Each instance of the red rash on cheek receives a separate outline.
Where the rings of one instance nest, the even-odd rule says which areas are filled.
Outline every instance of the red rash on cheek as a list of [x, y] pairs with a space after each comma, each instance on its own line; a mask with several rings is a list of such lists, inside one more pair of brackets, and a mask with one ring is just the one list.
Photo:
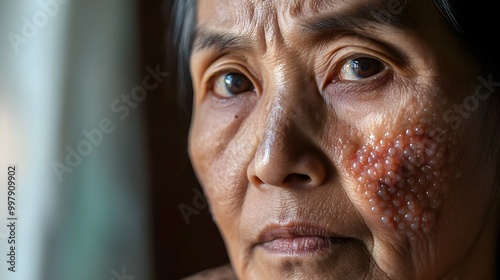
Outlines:
[[448, 166], [450, 146], [450, 141], [446, 138], [444, 130], [428, 124], [432, 122], [422, 118], [419, 122], [400, 134], [387, 133], [382, 137], [371, 136], [368, 144], [355, 149], [349, 169], [352, 175], [357, 181], [357, 191], [362, 197], [370, 211], [379, 218], [380, 222], [393, 229], [429, 233], [435, 230], [443, 195], [446, 191], [451, 172]]

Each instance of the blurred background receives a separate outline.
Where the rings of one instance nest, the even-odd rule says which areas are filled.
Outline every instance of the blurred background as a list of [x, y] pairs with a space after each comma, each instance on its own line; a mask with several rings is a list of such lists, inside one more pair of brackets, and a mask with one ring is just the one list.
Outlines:
[[[0, 0], [0, 187], [0, 280], [89, 280], [115, 280], [178, 279], [202, 270], [228, 262], [223, 243], [201, 195], [186, 152], [189, 116], [178, 104], [175, 86], [177, 76], [173, 67], [176, 62], [166, 58], [165, 37], [172, 1], [152, 0]], [[10, 238], [12, 233], [8, 227], [7, 188], [8, 176], [7, 167], [16, 165], [15, 218], [15, 272], [9, 271]]]

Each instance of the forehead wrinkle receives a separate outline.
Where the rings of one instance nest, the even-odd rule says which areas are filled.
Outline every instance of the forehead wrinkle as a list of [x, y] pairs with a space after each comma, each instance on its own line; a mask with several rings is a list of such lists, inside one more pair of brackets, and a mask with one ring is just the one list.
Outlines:
[[345, 0], [248, 0], [254, 8], [255, 7], [259, 6], [267, 9], [271, 9], [273, 5], [273, 7], [283, 11], [287, 11], [289, 15], [293, 18], [298, 17], [309, 14], [314, 14], [318, 13], [328, 7], [337, 6], [345, 2]]
[[329, 9], [338, 6], [346, 0], [247, 0], [240, 6], [247, 10], [246, 14], [250, 16], [245, 19], [245, 25], [250, 25], [264, 23], [275, 23], [264, 25], [267, 37], [276, 41], [277, 40], [284, 42], [283, 36], [278, 37], [270, 36], [272, 34], [281, 34], [277, 31], [283, 30], [280, 27], [281, 24], [288, 24], [288, 22], [305, 17], [313, 16], [323, 11], [328, 7]]
[[335, 1], [336, 0], [305, 0], [307, 1], [301, 0], [289, 0], [283, 3], [286, 5], [286, 9], [291, 16], [295, 18], [295, 17], [300, 18], [306, 15], [311, 15], [316, 14], [327, 7], [332, 5], [333, 3], [338, 4], [339, 0]]
[[266, 0], [247, 0], [236, 6], [238, 16], [234, 17], [234, 24], [232, 25], [232, 29], [238, 29], [240, 34], [244, 34], [251, 38], [255, 38], [255, 41], [262, 43], [257, 43], [261, 52], [266, 52], [269, 46], [278, 47], [284, 43], [284, 38], [281, 31], [280, 22], [281, 12], [280, 14], [281, 2], [275, 3], [278, 1]]
[[217, 31], [221, 33], [225, 31], [235, 31], [230, 33], [237, 33], [241, 35], [251, 35], [255, 28], [255, 23], [257, 20], [255, 13], [255, 6], [251, 0], [241, 1], [231, 1], [223, 0], [219, 1], [213, 0], [199, 0], [197, 7], [198, 13], [197, 27], [203, 29]]
[[253, 22], [255, 25], [256, 32], [259, 37], [260, 35], [265, 45], [264, 48], [266, 49], [270, 46], [276, 47], [283, 44], [284, 40], [280, 24], [281, 8], [281, 2], [276, 3], [276, 1], [262, 0], [251, 0], [253, 4], [254, 10], [254, 17]]
[[[388, 9], [388, 5], [387, 1], [381, 0], [356, 1], [334, 0], [248, 0], [254, 8], [256, 16], [255, 21], [265, 24], [265, 38], [271, 42], [279, 42], [281, 46], [286, 46], [292, 37], [300, 30], [300, 26], [315, 19], [322, 18], [326, 16], [333, 16], [338, 13], [340, 19], [345, 19], [345, 26], [362, 30], [364, 29], [364, 25], [369, 22], [375, 23], [386, 24], [386, 21], [378, 22], [382, 19], [372, 16], [381, 10]], [[395, 17], [390, 19], [394, 25], [406, 25], [398, 21], [401, 17]], [[353, 15], [356, 10], [360, 11], [357, 15], [357, 20], [350, 21], [348, 16]]]
[[[283, 9], [283, 11], [287, 11], [291, 19], [304, 20], [312, 19], [316, 17], [321, 17], [328, 14], [333, 14], [337, 13], [342, 14], [344, 11], [356, 9], [367, 11], [369, 10], [378, 15], [384, 12], [389, 13], [388, 10], [390, 5], [390, 1], [384, 0], [349, 0], [351, 1], [343, 0], [288, 0], [280, 2]], [[410, 0], [399, 0], [403, 2], [403, 8]]]
[[252, 33], [249, 31], [251, 31], [256, 28], [255, 27], [253, 23], [258, 22], [258, 18], [256, 17], [255, 10], [255, 6], [253, 2], [251, 1], [244, 1], [240, 6], [236, 5], [237, 12], [236, 21], [236, 26], [241, 26], [243, 31], [244, 30], [248, 30], [248, 33]]
[[[252, 16], [247, 18], [246, 25], [252, 26], [251, 30], [254, 31], [257, 38], [261, 38], [264, 43], [263, 50], [267, 50], [270, 45], [276, 48], [282, 48], [287, 46], [289, 42], [288, 36], [291, 30], [293, 33], [297, 24], [296, 20], [305, 17], [319, 13], [327, 6], [332, 6], [332, 1], [337, 4], [344, 1], [342, 0], [280, 0], [247, 0], [244, 6], [248, 10], [247, 14]], [[288, 31], [286, 27], [291, 27]]]

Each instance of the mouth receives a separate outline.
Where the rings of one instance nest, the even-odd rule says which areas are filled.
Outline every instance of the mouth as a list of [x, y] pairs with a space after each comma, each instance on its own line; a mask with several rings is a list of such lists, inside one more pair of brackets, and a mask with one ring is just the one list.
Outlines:
[[331, 251], [347, 242], [351, 241], [351, 238], [344, 237], [329, 231], [326, 229], [321, 227], [309, 225], [298, 225], [297, 224], [284, 226], [274, 225], [266, 227], [261, 233], [259, 237], [259, 241], [257, 245], [269, 252], [273, 254], [291, 256], [297, 256], [321, 253]]

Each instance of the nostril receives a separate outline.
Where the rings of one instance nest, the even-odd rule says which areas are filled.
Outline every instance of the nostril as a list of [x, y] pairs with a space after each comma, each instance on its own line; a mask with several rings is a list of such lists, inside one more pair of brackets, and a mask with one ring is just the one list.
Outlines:
[[305, 174], [291, 173], [293, 174], [289, 174], [285, 179], [283, 183], [288, 184], [298, 184], [296, 183], [303, 184], [308, 184], [312, 181], [311, 177]]
[[295, 149], [283, 150], [281, 146], [270, 151], [266, 151], [265, 147], [256, 151], [255, 156], [249, 164], [247, 168], [247, 178], [250, 184], [254, 186], [264, 186], [264, 185], [276, 187], [319, 187], [326, 181], [326, 162], [322, 160], [321, 151], [316, 152], [300, 153]]
[[249, 176], [250, 180], [249, 178], [250, 183], [254, 186], [260, 186], [265, 184], [265, 182], [264, 182], [257, 176]]

